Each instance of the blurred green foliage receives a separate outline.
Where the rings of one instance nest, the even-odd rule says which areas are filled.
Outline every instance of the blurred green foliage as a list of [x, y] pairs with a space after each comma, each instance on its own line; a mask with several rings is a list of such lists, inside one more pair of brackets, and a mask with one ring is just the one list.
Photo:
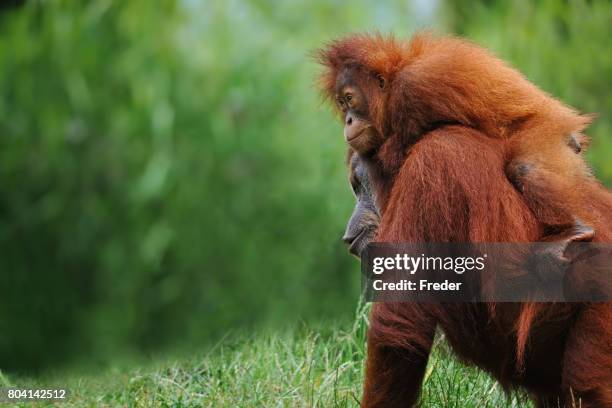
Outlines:
[[318, 69], [310, 55], [320, 44], [343, 33], [376, 29], [405, 36], [423, 24], [462, 34], [494, 49], [548, 91], [584, 111], [601, 113], [590, 134], [595, 138], [590, 157], [602, 181], [612, 182], [612, 152], [609, 80], [612, 60], [609, 46], [611, 3], [570, 1], [479, 3], [440, 3], [437, 11], [423, 2], [394, 1], [383, 4], [364, 0], [344, 4], [319, 0], [310, 2], [222, 1], [128, 1], [94, 0], [86, 2], [33, 2], [0, 14], [0, 368], [13, 370], [36, 369], [84, 359], [100, 362], [115, 354], [153, 351], [164, 347], [211, 341], [231, 328], [289, 321], [350, 316], [359, 291], [358, 263], [349, 257], [339, 239], [353, 201], [347, 182], [340, 126], [322, 102], [314, 85]]

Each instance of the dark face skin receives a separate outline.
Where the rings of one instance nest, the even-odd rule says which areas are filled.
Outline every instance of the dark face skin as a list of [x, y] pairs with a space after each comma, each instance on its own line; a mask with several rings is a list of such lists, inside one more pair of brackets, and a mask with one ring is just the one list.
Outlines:
[[356, 205], [350, 218], [347, 225], [343, 240], [349, 247], [349, 252], [355, 256], [360, 257], [362, 252], [370, 241], [374, 238], [380, 221], [380, 216], [376, 206], [373, 192], [369, 181], [367, 169], [364, 162], [357, 154], [352, 154], [350, 165], [351, 168], [350, 181], [356, 200]]
[[344, 135], [345, 139], [351, 148], [357, 152], [364, 155], [371, 152], [382, 144], [383, 140], [382, 136], [376, 129], [371, 118], [370, 108], [368, 102], [368, 96], [380, 94], [385, 85], [384, 81], [381, 76], [371, 75], [367, 75], [354, 68], [349, 67], [343, 70], [338, 76], [336, 84], [336, 101], [342, 113], [344, 122]]

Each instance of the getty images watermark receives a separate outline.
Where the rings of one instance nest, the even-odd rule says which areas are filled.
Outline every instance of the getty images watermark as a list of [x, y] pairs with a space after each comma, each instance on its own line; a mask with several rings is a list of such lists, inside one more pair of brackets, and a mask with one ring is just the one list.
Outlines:
[[450, 302], [599, 302], [612, 301], [612, 244], [590, 243], [573, 243], [568, 246], [553, 242], [549, 243], [439, 244], [397, 244], [371, 243], [362, 255], [362, 283], [367, 301]]

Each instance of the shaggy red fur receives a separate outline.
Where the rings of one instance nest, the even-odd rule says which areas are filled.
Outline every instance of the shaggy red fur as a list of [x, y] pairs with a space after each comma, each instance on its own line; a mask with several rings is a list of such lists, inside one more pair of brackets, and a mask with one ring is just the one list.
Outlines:
[[[360, 152], [368, 166], [382, 218], [377, 240], [383, 242], [529, 242], [541, 239], [547, 225], [564, 224], [578, 216], [596, 231], [595, 242], [612, 242], [612, 195], [591, 175], [581, 154], [568, 147], [567, 138], [576, 134], [580, 148], [587, 142], [581, 133], [591, 118], [581, 115], [531, 84], [524, 76], [482, 48], [457, 38], [439, 38], [421, 34], [406, 42], [378, 35], [355, 35], [332, 43], [320, 53], [320, 62], [326, 66], [321, 83], [328, 97], [337, 98], [338, 77], [350, 66], [359, 89], [367, 100], [368, 116], [363, 118], [381, 135], [381, 143], [374, 151]], [[382, 303], [373, 305], [368, 340], [368, 354], [363, 407], [409, 406], [416, 402], [436, 326], [440, 325], [457, 355], [492, 373], [506, 389], [525, 387], [541, 407], [570, 404], [572, 396], [585, 407], [612, 407], [612, 303], [586, 304], [438, 304]], [[527, 177], [522, 196], [507, 180], [507, 166], [525, 163], [536, 167]], [[368, 86], [374, 77], [384, 86]]]
[[[597, 184], [581, 154], [567, 145], [574, 143], [579, 152], [589, 141], [581, 132], [591, 122], [592, 116], [582, 115], [536, 87], [519, 72], [481, 47], [458, 38], [417, 34], [409, 42], [379, 35], [354, 35], [331, 43], [320, 52], [319, 59], [326, 69], [320, 79], [325, 95], [331, 98], [335, 97], [338, 76], [348, 67], [358, 67], [361, 77], [382, 76], [388, 85], [387, 90], [380, 95], [370, 92], [365, 88], [371, 123], [383, 137], [381, 145], [372, 153], [378, 170], [383, 173], [377, 185], [388, 184], [404, 162], [406, 150], [428, 131], [447, 124], [459, 124], [476, 129], [488, 136], [505, 141], [502, 147], [509, 175], [518, 179], [528, 204], [543, 225], [571, 224], [576, 217], [591, 226], [592, 212], [578, 194], [564, 194], [571, 190], [580, 190], [585, 183]], [[388, 188], [381, 188], [378, 198], [382, 210], [386, 205]], [[547, 201], [549, 191], [564, 197], [563, 200]], [[521, 174], [521, 168], [532, 170], [527, 174]]]
[[[539, 407], [571, 406], [571, 401], [580, 401], [582, 407], [612, 407], [612, 303], [581, 304], [573, 303], [499, 303], [495, 304], [473, 303], [439, 304], [395, 303], [375, 303], [372, 309], [370, 328], [368, 334], [368, 352], [363, 407], [391, 407], [410, 406], [416, 402], [436, 327], [441, 327], [453, 349], [459, 357], [491, 373], [507, 391], [520, 386], [530, 392]], [[389, 194], [389, 203], [383, 215], [376, 240], [382, 242], [530, 242], [540, 237], [539, 222], [504, 175], [504, 159], [500, 141], [492, 140], [477, 131], [457, 126], [449, 126], [432, 132], [412, 147]], [[598, 220], [596, 241], [612, 242], [612, 214], [609, 210], [610, 200], [606, 192], [593, 188], [589, 193], [593, 200], [592, 208]]]

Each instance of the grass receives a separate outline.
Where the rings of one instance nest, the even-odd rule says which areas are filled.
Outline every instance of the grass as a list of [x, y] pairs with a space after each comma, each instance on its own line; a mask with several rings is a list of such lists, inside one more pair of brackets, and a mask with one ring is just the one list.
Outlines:
[[[252, 335], [232, 336], [231, 342], [227, 338], [202, 356], [186, 358], [175, 362], [163, 362], [154, 367], [133, 369], [60, 379], [14, 379], [0, 376], [0, 384], [16, 386], [45, 387], [61, 384], [68, 387], [71, 393], [67, 402], [54, 404], [64, 407], [333, 407], [357, 407], [361, 393], [367, 308], [361, 308], [352, 327], [320, 327], [316, 329], [303, 326], [271, 335]], [[424, 381], [422, 407], [523, 407], [532, 405], [521, 394], [507, 398], [501, 391], [499, 385], [483, 372], [463, 365], [454, 358], [441, 335], [436, 341]], [[20, 403], [16, 407], [53, 406], [53, 403], [40, 404]]]

